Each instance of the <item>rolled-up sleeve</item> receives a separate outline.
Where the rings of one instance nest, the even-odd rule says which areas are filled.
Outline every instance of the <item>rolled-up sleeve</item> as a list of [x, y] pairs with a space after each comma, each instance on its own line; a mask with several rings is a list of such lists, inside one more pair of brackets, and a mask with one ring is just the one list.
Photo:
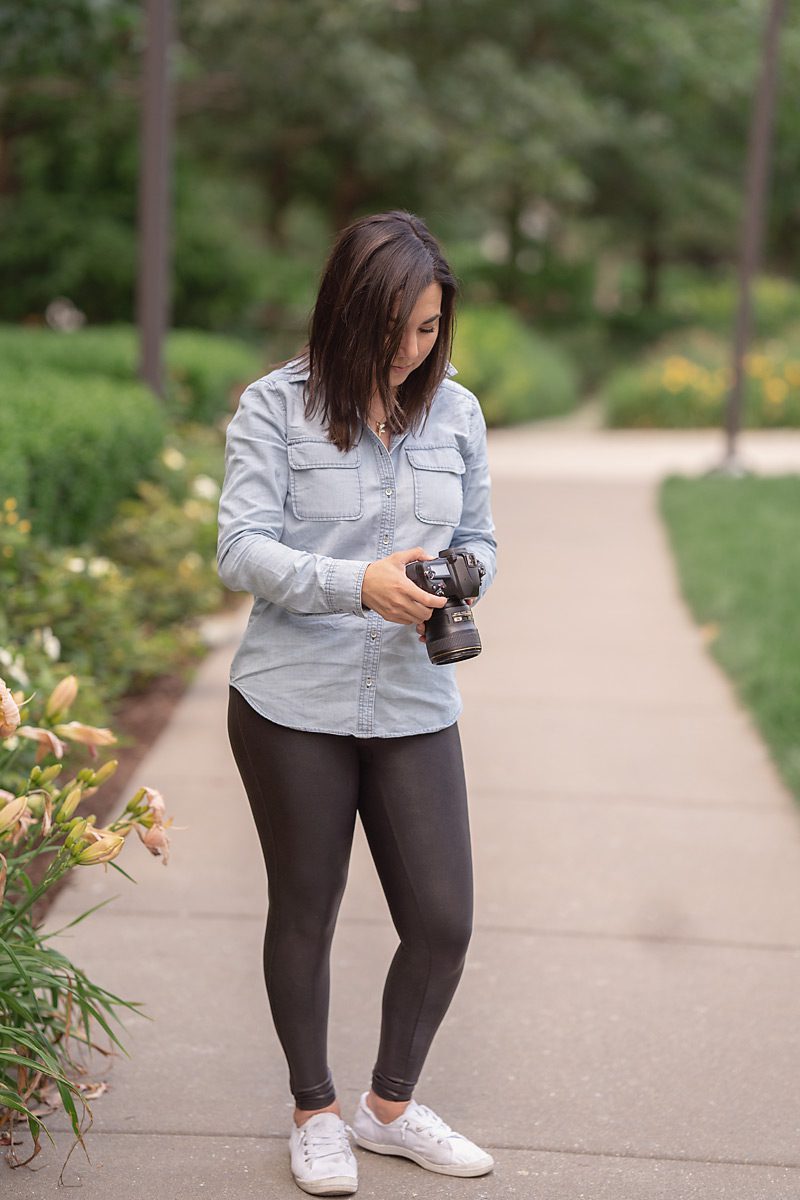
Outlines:
[[491, 509], [491, 483], [488, 462], [486, 424], [478, 399], [472, 395], [473, 407], [471, 414], [468, 444], [464, 455], [466, 470], [463, 479], [463, 507], [460, 521], [451, 538], [451, 547], [471, 551], [485, 566], [486, 570], [476, 602], [483, 596], [495, 578], [497, 543]]
[[225, 475], [219, 503], [217, 558], [218, 573], [223, 583], [233, 591], [244, 591], [297, 613], [345, 612], [367, 617], [361, 602], [361, 585], [369, 561], [340, 559], [296, 549], [281, 543], [284, 526], [284, 510], [289, 484], [285, 400], [278, 386], [261, 379], [245, 389], [226, 433]]

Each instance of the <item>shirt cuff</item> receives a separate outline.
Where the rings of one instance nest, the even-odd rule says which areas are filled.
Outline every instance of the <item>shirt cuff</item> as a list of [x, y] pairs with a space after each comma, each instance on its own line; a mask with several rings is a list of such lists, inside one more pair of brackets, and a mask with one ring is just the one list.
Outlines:
[[325, 589], [326, 600], [331, 612], [346, 612], [366, 618], [367, 612], [362, 605], [361, 592], [363, 580], [369, 561], [334, 559], [326, 580]]

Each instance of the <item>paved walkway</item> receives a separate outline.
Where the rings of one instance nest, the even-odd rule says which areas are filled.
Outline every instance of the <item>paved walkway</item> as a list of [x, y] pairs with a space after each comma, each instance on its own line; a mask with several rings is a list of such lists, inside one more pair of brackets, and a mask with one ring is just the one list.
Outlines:
[[[476, 927], [463, 980], [427, 1061], [417, 1096], [496, 1155], [495, 1172], [473, 1181], [428, 1174], [410, 1162], [358, 1152], [363, 1200], [446, 1198], [548, 1200], [795, 1200], [800, 1194], [800, 818], [727, 681], [707, 655], [679, 595], [655, 505], [654, 477], [675, 465], [675, 446], [696, 466], [710, 444], [706, 438], [518, 430], [492, 436], [495, 507], [502, 552], [499, 580], [478, 613], [485, 653], [459, 668], [466, 708], [461, 724], [470, 784], [476, 881]], [[52, 929], [109, 893], [120, 898], [76, 928], [60, 944], [96, 980], [127, 998], [145, 1001], [154, 1023], [131, 1017], [122, 1036], [133, 1057], [98, 1064], [91, 1077], [108, 1079], [110, 1091], [93, 1102], [95, 1124], [87, 1139], [93, 1165], [76, 1149], [64, 1176], [88, 1199], [294, 1200], [286, 1141], [292, 1109], [284, 1061], [269, 1016], [260, 965], [266, 890], [259, 847], [223, 731], [230, 641], [216, 648], [138, 774], [163, 792], [179, 830], [167, 869], [133, 845], [122, 861], [138, 887], [111, 871], [86, 870], [49, 915]], [[330, 1056], [346, 1119], [368, 1081], [377, 1042], [380, 990], [396, 941], [360, 827], [333, 950]], [[3, 1179], [4, 1195], [37, 1198], [51, 1195], [71, 1139], [61, 1118], [57, 1152], [45, 1141], [38, 1174], [19, 1171]]]

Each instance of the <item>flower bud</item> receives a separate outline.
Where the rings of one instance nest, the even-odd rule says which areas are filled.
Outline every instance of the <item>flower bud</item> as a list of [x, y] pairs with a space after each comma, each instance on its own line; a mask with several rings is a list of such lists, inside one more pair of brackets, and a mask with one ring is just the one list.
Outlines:
[[14, 799], [6, 804], [0, 811], [0, 834], [11, 828], [20, 818], [24, 813], [27, 806], [27, 797], [23, 795]]
[[125, 843], [125, 839], [121, 835], [115, 834], [104, 834], [95, 842], [78, 853], [75, 859], [76, 865], [92, 865], [110, 861], [117, 856]]
[[78, 690], [78, 682], [75, 675], [71, 674], [60, 681], [53, 690], [46, 703], [45, 714], [49, 719], [53, 719], [67, 712], [75, 700]]
[[30, 792], [27, 797], [28, 805], [31, 811], [37, 818], [41, 816], [44, 811], [47, 794], [42, 789], [38, 789], [34, 792]]
[[90, 746], [109, 745], [116, 743], [116, 737], [110, 729], [89, 726], [76, 721], [54, 726], [54, 730], [57, 735], [70, 741], [76, 741]]
[[91, 784], [93, 788], [97, 788], [107, 781], [114, 773], [119, 765], [117, 760], [109, 760], [95, 772], [92, 777]]
[[83, 793], [82, 789], [78, 787], [69, 792], [64, 800], [56, 817], [56, 821], [61, 824], [72, 818], [81, 800]]
[[82, 838], [88, 824], [87, 818], [75, 818], [70, 827], [64, 842], [65, 847], [72, 849]]
[[139, 808], [146, 793], [146, 788], [140, 787], [132, 798], [130, 799], [125, 808], [124, 812], [134, 812]]

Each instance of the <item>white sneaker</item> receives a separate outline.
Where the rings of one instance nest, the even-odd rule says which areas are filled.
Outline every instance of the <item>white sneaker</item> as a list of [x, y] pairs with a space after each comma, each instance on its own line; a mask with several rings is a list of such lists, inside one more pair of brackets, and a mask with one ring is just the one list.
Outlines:
[[309, 1117], [300, 1127], [293, 1121], [289, 1141], [292, 1174], [297, 1185], [305, 1192], [316, 1195], [348, 1195], [357, 1191], [357, 1166], [348, 1135], [350, 1128], [335, 1112], [327, 1111]]
[[353, 1122], [352, 1129], [357, 1145], [379, 1153], [405, 1156], [431, 1171], [454, 1176], [479, 1176], [493, 1169], [495, 1159], [463, 1135], [453, 1130], [431, 1109], [412, 1098], [402, 1114], [389, 1123], [381, 1122], [366, 1103], [367, 1092], [363, 1092]]

